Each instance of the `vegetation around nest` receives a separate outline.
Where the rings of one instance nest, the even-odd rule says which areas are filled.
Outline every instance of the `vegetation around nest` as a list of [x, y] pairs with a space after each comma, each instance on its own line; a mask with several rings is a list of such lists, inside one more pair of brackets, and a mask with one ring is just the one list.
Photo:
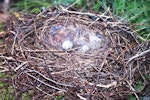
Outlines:
[[50, 6], [52, 6], [51, 7], [55, 5], [55, 6], [61, 4], [67, 6], [71, 5], [75, 3], [77, 3], [74, 5], [80, 9], [90, 11], [94, 11], [99, 13], [104, 12], [108, 9], [106, 8], [110, 8], [113, 13], [116, 17], [120, 18], [120, 20], [124, 21], [128, 21], [128, 23], [132, 23], [132, 27], [144, 38], [139, 37], [144, 40], [150, 39], [150, 27], [149, 23], [150, 23], [149, 17], [150, 13], [150, 9], [149, 7], [150, 1], [148, 0], [140, 0], [142, 1], [134, 0], [91, 0], [93, 1], [87, 0], [31, 0], [22, 0], [19, 2], [14, 4], [13, 7], [15, 7], [15, 9], [18, 9], [25, 12], [36, 13], [37, 13], [41, 12], [41, 8], [46, 8]]
[[[12, 84], [14, 91], [13, 92], [15, 100], [17, 100], [24, 97], [24, 92], [28, 95], [30, 99], [52, 99], [56, 97], [61, 96], [65, 99], [69, 99], [75, 100], [80, 99], [84, 100], [89, 99], [89, 100], [102, 99], [126, 99], [126, 95], [134, 94], [138, 100], [139, 99], [138, 94], [142, 92], [148, 84], [147, 82], [148, 78], [149, 69], [150, 43], [140, 43], [137, 39], [135, 34], [133, 34], [133, 30], [128, 26], [128, 24], [119, 20], [111, 14], [110, 10], [108, 8], [103, 14], [95, 14], [93, 13], [76, 11], [75, 9], [71, 8], [65, 8], [60, 6], [52, 11], [51, 12], [50, 7], [37, 15], [29, 14], [21, 16], [23, 17], [16, 18], [13, 16], [9, 18], [6, 24], [6, 31], [0, 34], [3, 39], [3, 43], [1, 45], [2, 50], [0, 56], [3, 63], [1, 64], [2, 68], [6, 72], [8, 76], [1, 80], [2, 81], [8, 82], [8, 84]], [[81, 29], [85, 28], [91, 31], [102, 33], [106, 40], [104, 44], [107, 44], [99, 48], [94, 51], [84, 52], [79, 52], [78, 49], [74, 48], [68, 50], [58, 49], [43, 37], [45, 34], [47, 37], [53, 26], [57, 26], [61, 24], [65, 26], [70, 25], [79, 25], [81, 34], [83, 32]], [[139, 90], [137, 87], [140, 78], [143, 83], [143, 87]]]

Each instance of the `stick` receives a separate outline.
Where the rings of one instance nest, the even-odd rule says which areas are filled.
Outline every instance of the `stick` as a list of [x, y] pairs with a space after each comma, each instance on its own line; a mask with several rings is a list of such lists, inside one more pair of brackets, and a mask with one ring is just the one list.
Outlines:
[[[97, 88], [98, 87], [109, 88], [113, 86], [116, 86], [117, 84], [117, 82], [115, 81], [111, 83], [106, 85], [102, 84], [96, 84]], [[88, 83], [89, 85], [94, 86], [95, 84], [96, 83]]]
[[130, 58], [129, 59], [126, 64], [126, 65], [133, 60], [144, 55], [148, 53], [150, 53], [150, 49], [147, 50], [143, 52], [139, 53], [138, 53], [132, 57]]
[[47, 86], [56, 90], [58, 90], [64, 92], [68, 92], [66, 90], [55, 87], [48, 84], [44, 82], [39, 79], [38, 79], [34, 76], [30, 74], [27, 72], [25, 72], [27, 75], [38, 81]]

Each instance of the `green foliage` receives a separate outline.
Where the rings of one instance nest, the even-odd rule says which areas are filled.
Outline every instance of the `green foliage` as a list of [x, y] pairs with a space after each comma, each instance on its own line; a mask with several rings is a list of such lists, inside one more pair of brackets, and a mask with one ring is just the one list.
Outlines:
[[17, 3], [12, 6], [15, 8], [15, 9], [27, 12], [28, 11], [30, 13], [39, 13], [41, 11], [42, 7], [46, 7], [45, 8], [52, 6], [52, 4], [46, 0], [22, 0]]
[[22, 100], [30, 100], [29, 94], [28, 96], [26, 93], [23, 93], [22, 98]]
[[[129, 94], [128, 100], [137, 100], [137, 99], [134, 94], [130, 95]], [[138, 98], [141, 100], [143, 100], [143, 97], [141, 96]]]
[[63, 96], [56, 96], [56, 100], [63, 100]]
[[[111, 8], [115, 15], [120, 16], [125, 20], [135, 24], [140, 24], [136, 26], [135, 29], [143, 30], [145, 31], [140, 31], [140, 33], [143, 37], [147, 38], [147, 37], [150, 32], [150, 25], [149, 27], [150, 19], [150, 10], [149, 6], [150, 2], [149, 0], [140, 0], [142, 1], [134, 0], [91, 0], [89, 3], [91, 4], [93, 8], [92, 9], [97, 12], [103, 12], [109, 7]], [[39, 13], [43, 7], [47, 8], [48, 7], [60, 4], [65, 5], [67, 5], [66, 6], [75, 2], [76, 2], [76, 0], [21, 0], [21, 1], [15, 4], [14, 6], [21, 10], [25, 11], [29, 11], [31, 13]], [[87, 5], [86, 0], [77, 0], [77, 4], [75, 5], [80, 8], [87, 8]]]
[[148, 78], [150, 78], [150, 71], [148, 74]]
[[[58, 2], [62, 3], [63, 5], [68, 5], [75, 2], [75, 0], [58, 0]], [[56, 0], [57, 1], [57, 0]]]
[[132, 95], [130, 95], [129, 98], [129, 100], [136, 100], [136, 97]]
[[0, 23], [0, 32], [3, 31], [3, 25], [4, 24]]
[[54, 5], [59, 5], [60, 4], [68, 6], [69, 5], [75, 2], [75, 0], [51, 0], [51, 3]]
[[142, 81], [138, 81], [137, 86], [136, 84], [137, 91], [141, 91], [143, 89], [144, 85]]
[[[111, 12], [112, 11], [114, 15], [119, 16], [120, 16], [121, 20], [123, 19], [124, 20], [129, 22], [130, 23], [135, 25], [134, 29], [136, 30], [140, 30], [139, 33], [142, 36], [147, 39], [150, 39], [150, 7], [149, 9], [150, 0], [139, 0], [141, 1], [137, 0], [91, 0], [90, 3], [92, 6], [94, 11], [98, 12], [102, 12], [106, 11], [107, 8], [111, 8]], [[83, 0], [79, 0], [80, 2], [80, 5], [84, 5], [86, 4], [85, 2], [81, 2]], [[85, 6], [81, 6], [83, 7]]]
[[81, 8], [86, 6], [85, 0], [78, 0], [77, 5], [77, 6]]
[[[12, 100], [14, 96], [13, 97], [12, 93], [14, 90], [13, 86], [11, 85], [0, 81], [0, 100], [8, 100]], [[0, 73], [0, 78], [3, 79], [9, 77], [4, 73]], [[4, 98], [5, 98], [6, 99], [4, 99]]]
[[[129, 22], [130, 23], [135, 25], [134, 29], [136, 30], [140, 30], [139, 33], [142, 36], [147, 39], [150, 39], [150, 7], [149, 9], [150, 0], [139, 0], [141, 1], [137, 0], [94, 0], [90, 1], [90, 4], [92, 4], [93, 10], [97, 12], [102, 12], [106, 11], [107, 8], [111, 8], [111, 12], [112, 11], [114, 15], [120, 16], [120, 18], [124, 20]], [[84, 5], [82, 1], [80, 5]], [[83, 0], [79, 0], [81, 1]]]
[[102, 2], [99, 0], [97, 0], [95, 4], [93, 3], [91, 4], [95, 5], [93, 7], [94, 12], [95, 10], [97, 13], [102, 5]]
[[143, 30], [139, 32], [144, 38], [149, 38], [150, 38], [150, 37], [148, 37], [148, 34], [150, 34], [150, 10], [149, 6], [150, 2], [149, 0], [140, 0], [142, 1], [136, 0], [114, 0], [114, 14], [117, 15], [122, 16], [125, 20], [130, 22], [134, 24], [139, 24], [134, 28], [138, 30]]

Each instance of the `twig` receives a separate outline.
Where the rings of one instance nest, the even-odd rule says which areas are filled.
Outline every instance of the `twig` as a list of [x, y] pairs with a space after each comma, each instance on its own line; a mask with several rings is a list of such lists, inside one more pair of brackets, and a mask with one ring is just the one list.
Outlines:
[[138, 100], [140, 100], [138, 96], [135, 92], [135, 90], [127, 80], [127, 82], [130, 88], [134, 94], [137, 99]]
[[[109, 88], [113, 86], [116, 86], [117, 84], [117, 82], [115, 81], [111, 83], [106, 85], [102, 84], [96, 84], [97, 87]], [[94, 86], [95, 83], [88, 83], [89, 85]]]
[[16, 60], [12, 57], [9, 57], [5, 56], [1, 55], [3, 56], [0, 56], [0, 58], [4, 58], [3, 59], [15, 61]]
[[[111, 50], [110, 48], [105, 54], [105, 58], [103, 60], [102, 64], [101, 64], [97, 74], [96, 82], [94, 83], [93, 87], [90, 92], [91, 95], [93, 92], [94, 92], [97, 85], [99, 81], [100, 75], [100, 73], [104, 66], [106, 62], [106, 60]], [[100, 85], [98, 86], [102, 86], [104, 85]]]
[[139, 53], [138, 53], [132, 57], [130, 58], [129, 59], [126, 64], [126, 65], [130, 62], [135, 59], [148, 53], [150, 53], [150, 49], [147, 50], [143, 52]]
[[93, 8], [89, 0], [86, 0], [87, 5], [90, 11], [91, 13], [93, 9]]
[[34, 76], [30, 74], [27, 72], [25, 72], [27, 75], [31, 77], [45, 85], [56, 90], [58, 90], [64, 92], [68, 92], [66, 90], [55, 87], [48, 84], [44, 82], [39, 79], [38, 79]]
[[63, 10], [62, 11], [74, 14], [84, 15], [95, 16], [102, 18], [105, 18], [108, 19], [113, 17], [103, 15], [102, 13], [102, 15], [90, 13], [82, 12], [70, 11], [66, 9], [60, 5], [59, 7]]
[[124, 31], [132, 37], [136, 43], [140, 46], [139, 44], [140, 44], [137, 40], [134, 34], [132, 33], [134, 32], [131, 32], [119, 26], [117, 26], [118, 28]]
[[76, 3], [80, 1], [78, 0], [76, 0], [76, 1], [67, 7], [66, 9], [70, 9], [69, 8], [74, 6], [76, 4], [78, 4]]
[[24, 62], [19, 65], [19, 66], [14, 69], [15, 72], [25, 65], [26, 64], [29, 62], [27, 61]]
[[[22, 53], [23, 52], [54, 52], [61, 53], [65, 51], [55, 50], [21, 50]], [[19, 49], [16, 51], [20, 51]]]
[[[16, 35], [14, 32], [15, 36], [14, 39], [11, 50], [11, 53], [13, 56], [15, 45], [18, 34], [18, 31]], [[13, 32], [13, 31], [12, 30], [12, 32]]]
[[47, 80], [52, 82], [58, 85], [69, 87], [73, 87], [74, 86], [70, 85], [59, 83], [45, 76], [39, 72], [35, 70], [33, 70], [27, 69], [31, 72], [34, 72], [40, 75]]
[[51, 96], [51, 95], [41, 89], [37, 87], [35, 88], [37, 89], [45, 94], [49, 96]]
[[86, 98], [82, 96], [78, 93], [77, 92], [77, 96], [82, 100], [88, 100]]
[[0, 73], [6, 72], [10, 70], [6, 69], [4, 70], [0, 70]]
[[147, 41], [147, 39], [146, 39], [141, 36], [137, 35], [137, 39], [138, 38], [143, 41]]

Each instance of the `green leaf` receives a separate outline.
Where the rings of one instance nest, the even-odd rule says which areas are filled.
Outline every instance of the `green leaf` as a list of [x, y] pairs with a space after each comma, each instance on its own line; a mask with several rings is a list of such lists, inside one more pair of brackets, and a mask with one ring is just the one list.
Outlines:
[[83, 0], [78, 0], [77, 2], [77, 6], [80, 7], [82, 7], [85, 3], [85, 1]]
[[35, 8], [31, 10], [31, 13], [36, 13], [36, 14], [41, 12], [41, 9], [37, 8]]
[[101, 4], [100, 6], [100, 3], [96, 3], [98, 4], [95, 4], [93, 8], [95, 12], [96, 10], [98, 12], [100, 8]]
[[142, 81], [139, 81], [136, 87], [138, 91], [141, 91], [142, 90], [144, 85]]

